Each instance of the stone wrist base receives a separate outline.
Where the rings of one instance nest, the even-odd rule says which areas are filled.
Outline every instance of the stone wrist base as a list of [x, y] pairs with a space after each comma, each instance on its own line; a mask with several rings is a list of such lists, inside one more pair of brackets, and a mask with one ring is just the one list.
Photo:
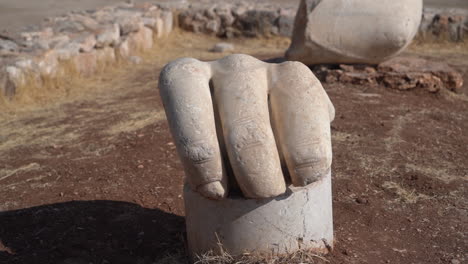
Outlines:
[[219, 201], [210, 200], [203, 197], [186, 186], [184, 190], [185, 212], [189, 254], [193, 257], [213, 250], [214, 254], [220, 253], [220, 245], [231, 255], [237, 255], [247, 252], [258, 254], [279, 254], [292, 253], [301, 249], [308, 249], [318, 252], [327, 252], [333, 245], [332, 197], [331, 192], [331, 174], [322, 180], [303, 188], [290, 187], [285, 194], [274, 198], [259, 200], [239, 198], [229, 198]]

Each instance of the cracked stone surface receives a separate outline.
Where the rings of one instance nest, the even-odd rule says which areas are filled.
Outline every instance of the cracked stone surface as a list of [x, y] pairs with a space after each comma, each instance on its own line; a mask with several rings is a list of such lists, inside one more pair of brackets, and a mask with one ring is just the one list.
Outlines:
[[329, 173], [325, 178], [306, 187], [297, 188], [293, 187], [289, 188], [285, 194], [273, 198], [258, 200], [248, 200], [237, 197], [232, 197], [219, 201], [210, 200], [193, 191], [187, 185], [184, 191], [184, 198], [186, 213], [186, 225], [189, 251], [192, 256], [212, 250], [216, 253], [220, 253], [218, 243], [219, 241], [230, 254], [237, 255], [247, 252], [278, 254], [290, 253], [300, 249], [308, 249], [318, 253], [328, 252], [333, 246], [333, 231], [331, 181], [331, 177]]

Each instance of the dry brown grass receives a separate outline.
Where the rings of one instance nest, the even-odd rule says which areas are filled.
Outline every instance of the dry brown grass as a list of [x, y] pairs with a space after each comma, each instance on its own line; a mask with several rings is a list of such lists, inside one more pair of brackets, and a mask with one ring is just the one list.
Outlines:
[[301, 250], [294, 253], [276, 256], [277, 255], [265, 255], [245, 254], [238, 256], [233, 256], [223, 251], [221, 255], [217, 255], [210, 252], [196, 258], [194, 264], [304, 264], [327, 263], [329, 262], [326, 258], [322, 256], [306, 250]]
[[[17, 96], [10, 101], [6, 101], [0, 97], [0, 119], [0, 156], [4, 155], [10, 150], [22, 145], [30, 145], [49, 146], [66, 144], [70, 145], [79, 144], [81, 135], [91, 126], [102, 123], [109, 124], [99, 132], [108, 138], [114, 137], [123, 132], [132, 132], [148, 125], [166, 119], [163, 110], [154, 105], [142, 104], [141, 97], [134, 94], [150, 91], [156, 97], [157, 78], [158, 72], [166, 63], [180, 57], [194, 57], [203, 60], [215, 60], [230, 53], [213, 53], [209, 51], [216, 42], [225, 41], [217, 38], [183, 32], [175, 30], [168, 38], [157, 39], [153, 49], [139, 55], [144, 59], [141, 64], [135, 65], [122, 61], [111, 64], [107, 63], [100, 64], [96, 75], [88, 78], [79, 76], [71, 63], [64, 63], [61, 78], [44, 79], [45, 86], [37, 86], [34, 79], [30, 78], [24, 87], [20, 88]], [[285, 38], [271, 38], [269, 39], [238, 39], [231, 41], [236, 47], [233, 53], [244, 53], [262, 56], [281, 55], [290, 42]], [[70, 111], [67, 111], [67, 106], [78, 102], [91, 102], [73, 112], [74, 123], [67, 121], [70, 117]], [[112, 124], [107, 121], [111, 116], [114, 120]], [[96, 151], [84, 151], [93, 155]]]
[[418, 193], [414, 190], [408, 190], [404, 188], [399, 184], [395, 182], [390, 181], [386, 181], [382, 186], [384, 188], [389, 190], [393, 192], [398, 196], [397, 201], [400, 202], [413, 204], [421, 200], [425, 200], [430, 199], [430, 197], [424, 194]]

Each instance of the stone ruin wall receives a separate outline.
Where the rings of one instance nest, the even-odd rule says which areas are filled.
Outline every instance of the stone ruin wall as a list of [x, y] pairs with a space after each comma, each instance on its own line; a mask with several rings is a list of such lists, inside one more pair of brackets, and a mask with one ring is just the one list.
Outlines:
[[[49, 18], [40, 26], [41, 30], [20, 32], [16, 37], [0, 36], [0, 97], [13, 99], [18, 87], [33, 79], [34, 85], [41, 86], [45, 79], [58, 78], [65, 73], [65, 65], [71, 65], [74, 71], [83, 76], [93, 75], [97, 71], [99, 63], [111, 63], [123, 60], [138, 61], [136, 54], [152, 48], [154, 42], [170, 34], [175, 27], [188, 31], [213, 35], [224, 38], [245, 37], [261, 37], [278, 35], [290, 37], [292, 33], [296, 8], [289, 6], [280, 7], [262, 3], [254, 3], [246, 2], [209, 4], [205, 3], [191, 4], [154, 4], [150, 3], [136, 4], [125, 3], [93, 11], [73, 12], [61, 17]], [[435, 9], [425, 9], [420, 27], [419, 40], [425, 40], [464, 41], [468, 33], [468, 12], [450, 11], [442, 14]]]

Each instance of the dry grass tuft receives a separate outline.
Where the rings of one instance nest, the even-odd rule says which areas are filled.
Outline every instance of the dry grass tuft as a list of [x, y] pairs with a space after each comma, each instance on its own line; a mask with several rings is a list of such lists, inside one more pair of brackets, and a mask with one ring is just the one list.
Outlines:
[[417, 202], [421, 200], [425, 200], [430, 199], [430, 197], [426, 195], [418, 193], [414, 190], [409, 191], [409, 190], [404, 189], [401, 185], [395, 182], [387, 181], [381, 186], [384, 188], [393, 192], [398, 196], [398, 200], [404, 203], [407, 203], [412, 204]]
[[15, 175], [17, 173], [32, 171], [38, 170], [41, 168], [39, 164], [37, 163], [31, 163], [29, 164], [18, 168], [10, 169], [0, 169], [0, 181], [10, 177], [11, 176]]
[[330, 263], [326, 258], [322, 256], [306, 250], [301, 250], [291, 254], [287, 254], [278, 256], [272, 255], [267, 255], [245, 254], [238, 256], [232, 256], [224, 251], [219, 255], [213, 254], [211, 251], [196, 258], [195, 264], [299, 264]]

